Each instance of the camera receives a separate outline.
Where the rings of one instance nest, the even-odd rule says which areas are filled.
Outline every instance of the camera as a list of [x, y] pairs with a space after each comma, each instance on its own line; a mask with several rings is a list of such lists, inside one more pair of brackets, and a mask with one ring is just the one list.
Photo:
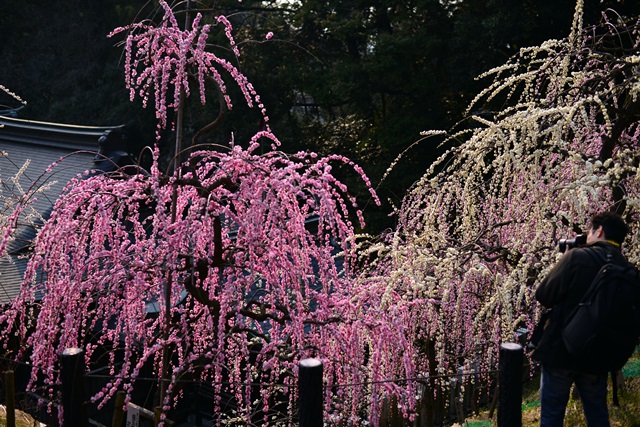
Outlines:
[[586, 244], [587, 240], [587, 234], [579, 234], [575, 238], [571, 239], [562, 239], [558, 241], [558, 248], [561, 253], [579, 246]]

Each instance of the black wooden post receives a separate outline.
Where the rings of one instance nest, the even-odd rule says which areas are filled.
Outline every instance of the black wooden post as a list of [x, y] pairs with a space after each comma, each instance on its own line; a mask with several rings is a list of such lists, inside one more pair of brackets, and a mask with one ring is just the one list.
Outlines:
[[299, 362], [299, 411], [300, 427], [323, 427], [323, 366], [321, 361], [317, 359], [305, 359]]
[[497, 427], [522, 427], [522, 380], [523, 358], [524, 351], [521, 345], [514, 343], [505, 343], [500, 346], [499, 357], [498, 398]]
[[15, 406], [15, 380], [14, 371], [11, 370], [4, 373], [5, 378], [6, 410], [6, 427], [16, 427]]
[[84, 362], [84, 351], [79, 348], [66, 348], [60, 356], [62, 403], [64, 418], [63, 427], [88, 427], [88, 416], [85, 398], [84, 373], [85, 375]]
[[122, 427], [124, 414], [124, 406], [126, 398], [126, 392], [121, 390], [116, 393], [114, 412], [112, 423], [112, 427]]

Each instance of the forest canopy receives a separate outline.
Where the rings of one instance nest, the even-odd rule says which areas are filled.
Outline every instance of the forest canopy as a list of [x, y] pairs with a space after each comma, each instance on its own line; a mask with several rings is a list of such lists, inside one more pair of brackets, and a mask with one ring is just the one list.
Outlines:
[[[502, 63], [524, 47], [539, 45], [545, 40], [566, 38], [572, 20], [574, 3], [545, 0], [512, 3], [505, 0], [467, 0], [452, 2], [435, 0], [375, 1], [312, 0], [303, 2], [200, 1], [199, 9], [219, 11], [230, 18], [236, 40], [244, 53], [235, 64], [252, 81], [268, 107], [272, 126], [282, 142], [284, 151], [312, 150], [323, 154], [339, 152], [361, 165], [377, 188], [384, 205], [379, 208], [370, 203], [364, 212], [374, 230], [391, 226], [389, 199], [395, 203], [443, 151], [430, 141], [411, 146], [425, 129], [448, 129], [468, 116], [464, 109], [486, 82], [475, 80], [478, 75]], [[27, 3], [10, 0], [0, 4], [0, 55], [3, 59], [0, 80], [29, 103], [19, 112], [23, 118], [86, 125], [128, 125], [132, 154], [138, 154], [143, 146], [153, 144], [154, 113], [128, 101], [123, 79], [124, 57], [117, 40], [105, 37], [113, 28], [155, 16], [152, 2], [117, 0], [90, 2], [78, 0], [60, 3], [39, 0]], [[241, 139], [261, 124], [259, 115], [251, 116], [246, 109], [238, 108], [226, 116], [218, 131], [206, 136], [213, 142], [232, 131]], [[602, 11], [612, 8], [625, 17], [640, 14], [639, 2], [590, 0], [585, 6], [585, 24], [598, 23]], [[196, 100], [186, 112], [187, 130], [193, 134], [217, 115], [215, 99], [203, 109]], [[386, 168], [406, 149], [401, 167], [381, 183]], [[0, 97], [0, 108], [20, 106], [10, 97]], [[367, 193], [354, 177], [349, 178], [361, 194]], [[479, 110], [472, 114], [491, 113]]]

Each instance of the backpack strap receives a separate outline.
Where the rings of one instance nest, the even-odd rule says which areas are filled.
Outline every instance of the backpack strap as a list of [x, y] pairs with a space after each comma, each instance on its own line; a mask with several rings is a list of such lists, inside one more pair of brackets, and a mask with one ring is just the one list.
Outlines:
[[[602, 248], [602, 252], [595, 247], [583, 247], [588, 254], [597, 262], [599, 266], [601, 266], [608, 262], [612, 261], [613, 257], [609, 251], [605, 248]], [[603, 254], [603, 250], [605, 254], [607, 255]]]
[[[585, 247], [586, 252], [593, 258], [597, 261], [601, 268], [604, 264], [613, 262], [613, 255], [606, 248], [602, 248], [604, 251], [600, 251], [593, 247]], [[619, 403], [618, 392], [619, 388], [618, 379], [618, 372], [614, 371], [610, 371], [610, 375], [612, 384], [612, 402], [614, 406], [620, 406]], [[601, 252], [606, 252], [606, 256]]]

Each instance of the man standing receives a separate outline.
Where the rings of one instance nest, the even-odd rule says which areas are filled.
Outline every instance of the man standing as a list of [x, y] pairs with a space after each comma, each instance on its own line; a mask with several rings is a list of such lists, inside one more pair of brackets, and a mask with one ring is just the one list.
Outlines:
[[628, 232], [628, 228], [620, 216], [611, 212], [596, 214], [591, 219], [591, 227], [588, 233], [585, 246], [569, 250], [544, 279], [536, 291], [536, 299], [545, 307], [553, 310], [542, 336], [532, 356], [542, 364], [541, 392], [541, 427], [562, 427], [572, 384], [575, 383], [583, 405], [584, 414], [589, 427], [610, 427], [607, 403], [607, 371], [601, 367], [583, 364], [569, 353], [562, 340], [560, 325], [564, 324], [567, 317], [579, 303], [601, 267], [602, 262], [590, 252], [594, 249], [600, 252], [600, 258], [605, 259], [610, 255], [614, 264], [627, 262], [621, 251], [621, 246]]

